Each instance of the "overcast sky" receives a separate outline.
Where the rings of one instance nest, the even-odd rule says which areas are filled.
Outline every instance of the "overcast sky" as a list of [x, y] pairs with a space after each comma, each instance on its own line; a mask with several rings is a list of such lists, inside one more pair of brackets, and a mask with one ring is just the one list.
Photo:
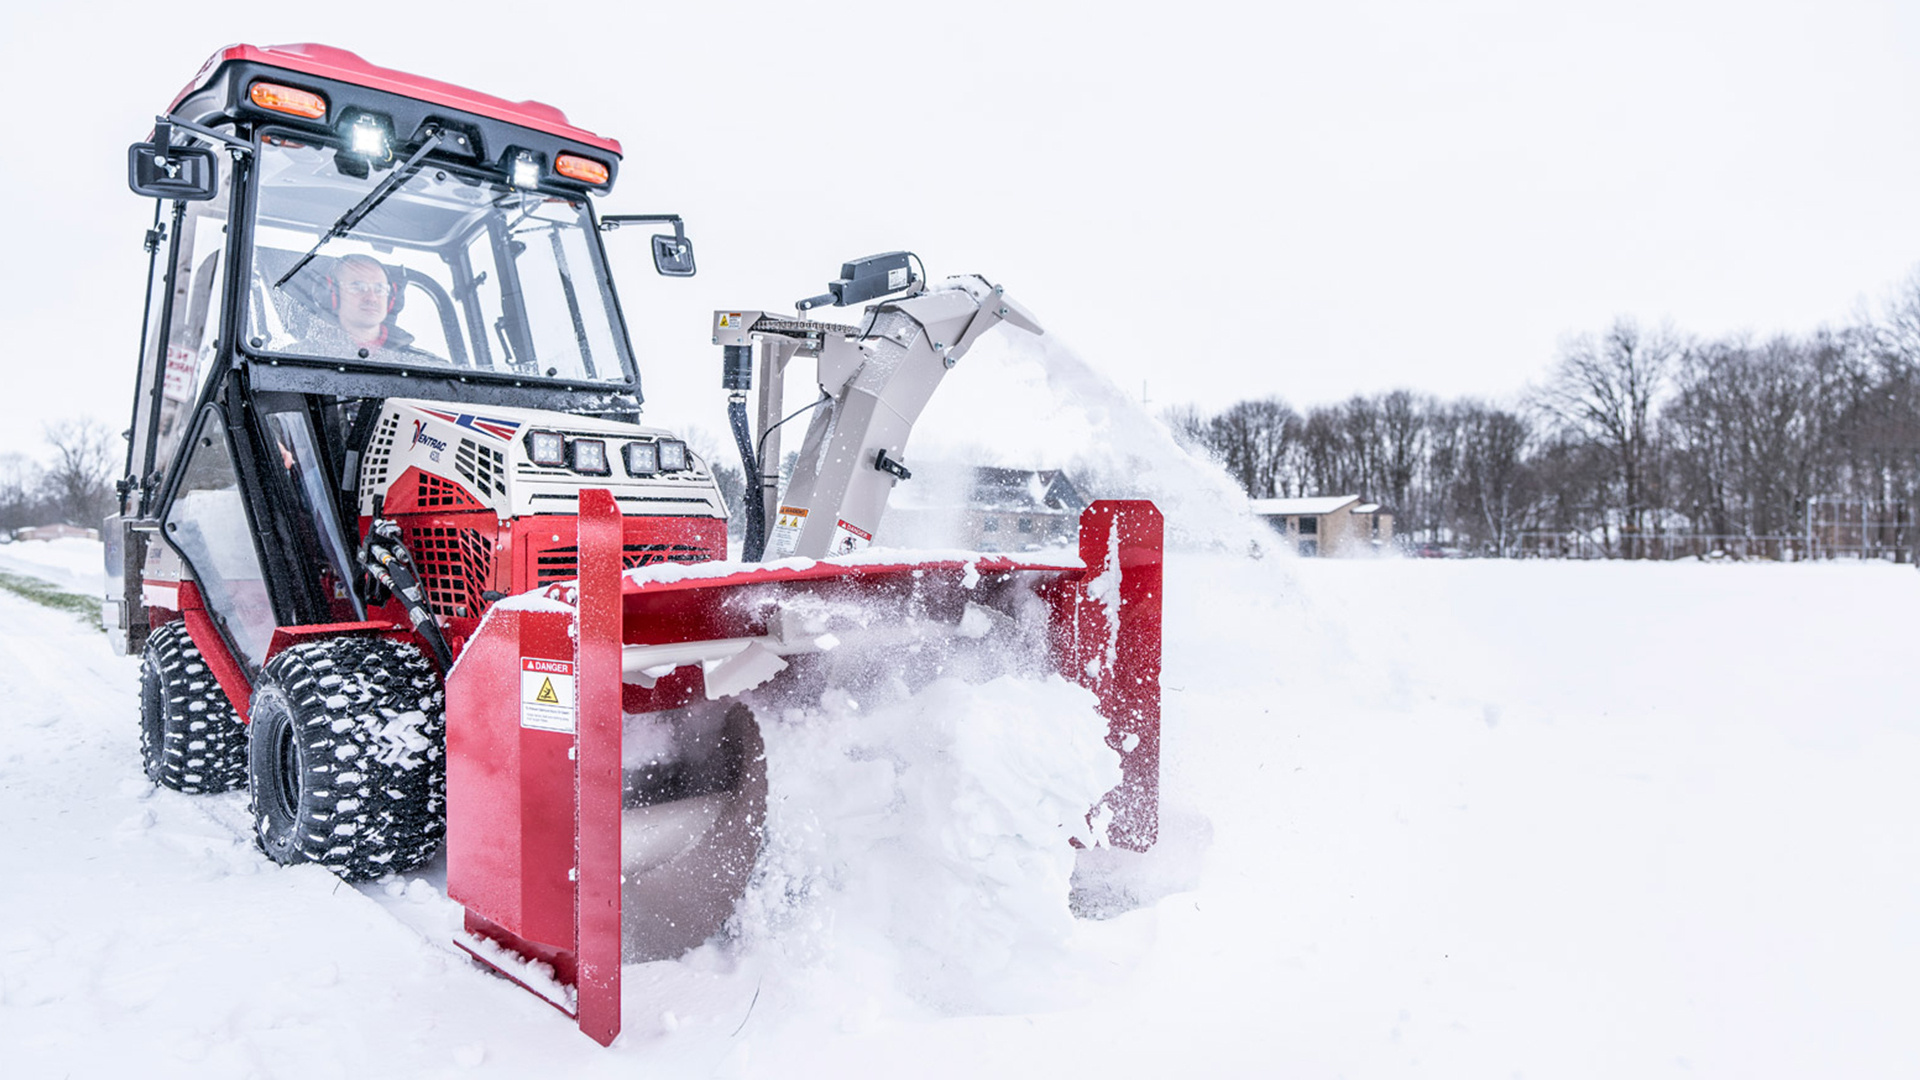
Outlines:
[[1544, 372], [1561, 337], [1627, 314], [1701, 333], [1802, 331], [1848, 319], [1920, 264], [1920, 125], [1914, 121], [1920, 14], [1892, 2], [1281, 3], [573, 5], [232, 4], [209, 0], [187, 5], [85, 5], [3, 17], [0, 76], [14, 119], [6, 145], [15, 200], [1, 282], [9, 385], [0, 396], [0, 451], [39, 452], [43, 421], [88, 413], [125, 427], [146, 269], [139, 241], [152, 209], [125, 189], [125, 151], [208, 55], [227, 42], [325, 41], [387, 66], [562, 108], [574, 122], [626, 144], [621, 184], [602, 211], [685, 213], [701, 267], [691, 282], [653, 276], [642, 235], [610, 237], [654, 423], [724, 431], [718, 355], [706, 332], [713, 307], [782, 307], [821, 290], [843, 259], [896, 247], [916, 250], [935, 277], [978, 270], [1028, 305], [1055, 336], [1153, 407], [1276, 394], [1300, 406], [1393, 387], [1507, 398]]

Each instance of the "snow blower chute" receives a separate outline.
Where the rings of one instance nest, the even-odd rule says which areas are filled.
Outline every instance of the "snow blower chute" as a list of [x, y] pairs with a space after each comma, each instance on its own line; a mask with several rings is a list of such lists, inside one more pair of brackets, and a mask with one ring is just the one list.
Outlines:
[[[726, 507], [709, 466], [671, 433], [641, 424], [639, 382], [599, 236], [644, 221], [673, 227], [651, 239], [656, 268], [667, 277], [693, 273], [692, 249], [675, 215], [598, 216], [589, 196], [610, 192], [622, 149], [538, 103], [514, 103], [368, 64], [336, 48], [233, 46], [214, 56], [129, 156], [129, 186], [156, 201], [148, 305], [120, 514], [108, 520], [107, 623], [117, 645], [143, 654], [141, 749], [149, 777], [179, 791], [249, 790], [258, 846], [277, 863], [316, 862], [353, 881], [419, 869], [445, 845], [448, 893], [467, 908], [467, 951], [513, 978], [539, 961], [562, 990], [547, 995], [602, 1043], [618, 1034], [621, 963], [675, 956], [719, 931], [753, 873], [769, 789], [759, 712], [875, 673], [904, 684], [971, 664], [994, 642], [1093, 690], [1124, 780], [1088, 813], [1111, 845], [1144, 850], [1157, 832], [1161, 516], [1150, 503], [1097, 501], [1081, 514], [1078, 558], [938, 557], [869, 548], [894, 485], [910, 480], [905, 443], [930, 394], [980, 336], [1002, 321], [1036, 334], [1040, 327], [998, 288], [975, 276], [930, 284], [906, 252], [859, 259], [793, 315], [716, 311], [712, 330], [748, 487], [743, 558], [726, 561]], [[781, 374], [796, 356], [816, 360], [820, 396], [785, 486], [778, 466]], [[812, 319], [814, 308], [864, 306], [847, 324]], [[746, 415], [758, 364], [758, 441]]]

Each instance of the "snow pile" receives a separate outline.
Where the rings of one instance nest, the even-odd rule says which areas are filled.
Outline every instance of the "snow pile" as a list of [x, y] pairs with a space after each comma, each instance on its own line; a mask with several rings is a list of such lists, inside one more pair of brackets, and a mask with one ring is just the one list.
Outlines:
[[77, 594], [95, 597], [104, 596], [103, 546], [100, 541], [81, 538], [66, 538], [46, 541], [20, 541], [0, 546], [0, 570], [14, 571], [43, 579]]
[[1055, 1006], [1073, 964], [1074, 918], [1067, 901], [1076, 858], [1070, 840], [1093, 846], [1103, 840], [1087, 822], [1087, 810], [1120, 780], [1118, 757], [1105, 743], [1106, 726], [1089, 691], [1056, 677], [1038, 682], [1007, 676], [980, 685], [945, 676], [918, 693], [873, 701], [837, 688], [762, 725], [769, 771], [769, 807], [761, 865], [735, 920], [743, 948], [800, 966], [807, 977], [841, 988], [892, 986], [939, 1012], [1007, 1013]]

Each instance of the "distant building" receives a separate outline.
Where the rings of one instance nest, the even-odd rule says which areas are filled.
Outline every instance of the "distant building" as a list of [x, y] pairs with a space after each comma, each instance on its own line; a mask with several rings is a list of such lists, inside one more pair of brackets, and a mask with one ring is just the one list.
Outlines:
[[1017, 552], [1077, 545], [1079, 515], [1088, 503], [1063, 471], [925, 463], [912, 465], [913, 478], [896, 485], [875, 543], [887, 546], [923, 548], [956, 548], [987, 552]]
[[74, 538], [98, 540], [99, 536], [97, 529], [84, 528], [63, 524], [22, 527], [14, 531], [13, 536], [15, 540], [26, 541], [41, 541]]
[[1393, 516], [1374, 503], [1364, 502], [1356, 495], [1250, 499], [1253, 513], [1294, 544], [1302, 556], [1343, 556], [1369, 553], [1387, 544], [1393, 536]]

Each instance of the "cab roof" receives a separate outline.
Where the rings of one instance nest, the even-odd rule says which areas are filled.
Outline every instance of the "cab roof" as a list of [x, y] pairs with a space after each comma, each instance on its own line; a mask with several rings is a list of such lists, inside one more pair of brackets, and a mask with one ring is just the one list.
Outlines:
[[209, 82], [217, 70], [228, 62], [244, 61], [385, 92], [505, 122], [590, 146], [617, 157], [623, 153], [620, 142], [573, 126], [558, 108], [536, 101], [515, 102], [433, 79], [372, 65], [353, 52], [323, 44], [299, 43], [267, 46], [232, 44], [214, 53], [169, 105], [169, 111]]

